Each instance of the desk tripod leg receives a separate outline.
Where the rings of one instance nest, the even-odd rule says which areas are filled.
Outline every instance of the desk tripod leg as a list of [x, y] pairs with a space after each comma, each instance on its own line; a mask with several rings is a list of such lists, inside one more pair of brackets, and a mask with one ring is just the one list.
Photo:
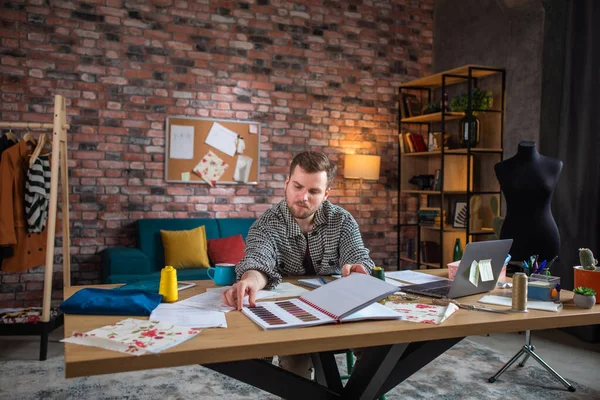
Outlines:
[[575, 392], [576, 390], [573, 386], [560, 375], [533, 351], [529, 350], [528, 355], [532, 357], [558, 380], [571, 392]]
[[526, 333], [526, 343], [518, 353], [499, 371], [493, 376], [488, 379], [488, 382], [494, 383], [500, 375], [506, 371], [522, 354], [526, 355], [518, 366], [523, 367], [530, 356], [532, 357], [549, 372], [567, 388], [571, 392], [575, 392], [576, 390], [573, 386], [560, 375], [553, 369], [541, 358], [535, 353], [535, 347], [531, 343], [531, 335], [529, 329]]
[[[535, 347], [531, 344], [531, 333], [528, 329], [525, 333], [526, 337], [525, 340], [526, 342], [525, 347], [528, 347], [529, 350], [534, 351]], [[519, 367], [524, 367], [526, 362], [530, 356], [529, 352], [525, 352], [525, 356], [521, 362], [519, 363]]]
[[500, 375], [502, 375], [511, 365], [515, 363], [524, 352], [524, 350], [522, 349], [508, 362], [493, 376], [488, 379], [489, 384], [490, 383], [494, 383]]

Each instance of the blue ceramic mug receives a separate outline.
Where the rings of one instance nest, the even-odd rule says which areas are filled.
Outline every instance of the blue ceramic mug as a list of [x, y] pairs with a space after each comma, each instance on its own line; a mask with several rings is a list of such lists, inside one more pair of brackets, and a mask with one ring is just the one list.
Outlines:
[[222, 263], [220, 264], [216, 264], [214, 268], [209, 268], [207, 271], [207, 275], [218, 285], [224, 286], [231, 285], [236, 282], [235, 264]]

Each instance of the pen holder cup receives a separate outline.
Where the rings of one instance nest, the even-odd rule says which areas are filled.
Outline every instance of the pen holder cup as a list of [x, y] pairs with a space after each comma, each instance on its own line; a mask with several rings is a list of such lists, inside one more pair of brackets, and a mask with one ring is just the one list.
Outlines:
[[533, 274], [529, 277], [528, 284], [528, 299], [546, 301], [556, 302], [560, 300], [560, 277], [550, 276], [538, 274]]
[[[453, 280], [454, 280], [457, 271], [460, 263], [460, 260], [447, 264], [448, 270], [448, 279]], [[506, 279], [506, 273], [507, 265], [504, 265], [502, 269], [498, 280], [501, 281], [505, 281]]]

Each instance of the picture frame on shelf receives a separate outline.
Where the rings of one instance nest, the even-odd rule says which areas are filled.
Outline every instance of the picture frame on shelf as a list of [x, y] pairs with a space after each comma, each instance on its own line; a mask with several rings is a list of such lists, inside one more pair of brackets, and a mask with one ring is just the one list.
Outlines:
[[403, 95], [403, 100], [405, 108], [409, 117], [414, 117], [422, 115], [423, 108], [421, 100], [416, 95], [407, 93]]
[[466, 228], [467, 214], [467, 202], [462, 201], [458, 201], [455, 205], [453, 223], [453, 228]]
[[400, 93], [399, 98], [400, 120], [404, 119], [409, 118], [409, 114], [407, 106], [407, 102], [405, 100], [406, 93]]

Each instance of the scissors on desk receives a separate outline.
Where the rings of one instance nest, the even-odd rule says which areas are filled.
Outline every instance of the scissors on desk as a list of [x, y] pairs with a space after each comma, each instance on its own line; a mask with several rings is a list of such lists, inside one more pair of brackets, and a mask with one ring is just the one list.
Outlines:
[[440, 305], [447, 306], [450, 302], [456, 305], [460, 308], [468, 310], [485, 311], [489, 312], [505, 314], [509, 313], [506, 311], [480, 306], [466, 304], [460, 303], [454, 300], [446, 299], [437, 299], [433, 298], [431, 302], [435, 305]]

